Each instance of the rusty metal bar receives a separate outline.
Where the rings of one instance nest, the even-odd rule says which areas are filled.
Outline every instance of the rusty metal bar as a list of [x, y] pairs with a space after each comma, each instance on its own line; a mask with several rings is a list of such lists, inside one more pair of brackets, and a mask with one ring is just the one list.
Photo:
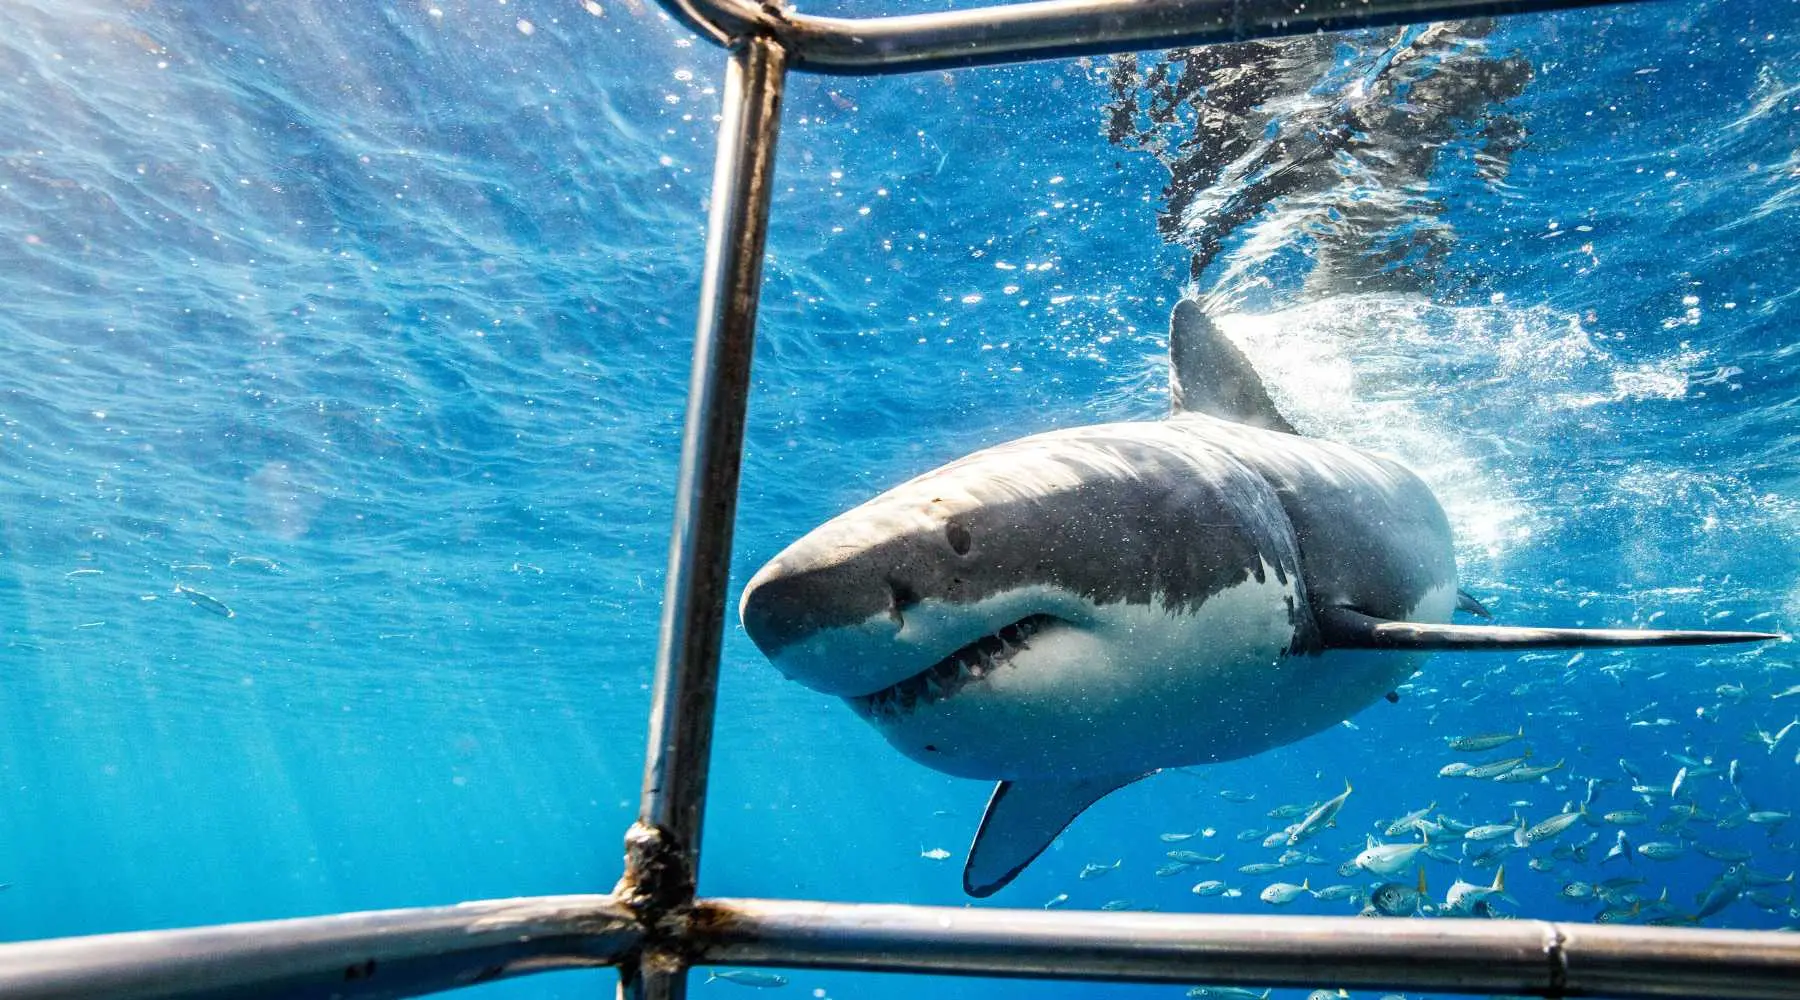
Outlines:
[[1626, 998], [1710, 997], [1720, 1000], [1800, 1000], [1800, 934], [1577, 924], [1528, 920], [1376, 919], [1345, 917], [1277, 917], [986, 909], [742, 899], [702, 900], [689, 916], [687, 934], [694, 964], [806, 967], [927, 974], [1262, 986], [1373, 988], [1544, 996], [1604, 996]]
[[655, 679], [639, 826], [654, 836], [666, 839], [685, 865], [686, 897], [690, 899], [697, 865], [717, 689], [719, 652], [726, 602], [744, 423], [785, 66], [785, 50], [768, 39], [752, 39], [732, 54], [726, 78], [691, 381]]
[[[780, 43], [753, 36], [732, 52], [725, 80], [694, 354], [656, 671], [640, 815], [627, 837], [627, 871], [620, 887], [651, 925], [693, 900], [696, 886], [746, 409], [787, 53]], [[678, 1000], [685, 995], [685, 970], [674, 953], [654, 947], [622, 982], [621, 993], [636, 1000]]]
[[165, 1000], [169, 998], [342, 998], [348, 1000], [413, 996], [538, 972], [612, 965], [638, 948], [642, 935], [636, 916], [608, 895], [578, 895], [497, 900], [438, 907], [368, 912], [176, 930], [124, 933], [0, 945], [0, 995], [10, 1000]]

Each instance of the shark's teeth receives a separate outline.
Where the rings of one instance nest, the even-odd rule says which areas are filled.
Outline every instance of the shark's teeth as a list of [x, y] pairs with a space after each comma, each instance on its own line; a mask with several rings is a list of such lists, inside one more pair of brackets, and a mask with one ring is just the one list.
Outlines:
[[1030, 648], [1029, 638], [1058, 621], [1053, 616], [1038, 614], [1022, 619], [963, 647], [925, 670], [878, 692], [848, 700], [860, 713], [875, 719], [891, 719], [912, 711], [921, 703], [934, 704], [953, 696], [968, 684], [986, 679], [1002, 666], [1007, 665], [1021, 652]]

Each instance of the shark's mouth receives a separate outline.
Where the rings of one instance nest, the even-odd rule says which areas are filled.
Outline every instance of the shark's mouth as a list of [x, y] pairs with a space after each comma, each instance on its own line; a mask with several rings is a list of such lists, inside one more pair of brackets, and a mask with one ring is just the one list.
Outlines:
[[896, 717], [912, 711], [921, 703], [933, 704], [951, 697], [970, 684], [985, 680], [996, 670], [1009, 664], [1018, 653], [1030, 648], [1030, 639], [1047, 629], [1062, 624], [1061, 619], [1045, 614], [1034, 614], [1019, 620], [962, 647], [921, 672], [874, 693], [846, 699], [861, 716], [877, 720]]

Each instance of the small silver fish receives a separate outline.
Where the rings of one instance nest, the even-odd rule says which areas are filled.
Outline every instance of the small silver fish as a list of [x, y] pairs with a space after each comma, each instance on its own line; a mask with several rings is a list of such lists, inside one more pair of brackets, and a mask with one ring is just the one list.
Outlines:
[[174, 587], [174, 593], [186, 597], [196, 606], [211, 613], [228, 619], [235, 617], [235, 612], [221, 601], [209, 595], [185, 585], [177, 583]]
[[1586, 882], [1574, 881], [1563, 886], [1561, 893], [1563, 897], [1573, 900], [1586, 900], [1594, 897], [1595, 891], [1594, 886]]
[[1271, 905], [1286, 905], [1303, 894], [1307, 894], [1311, 892], [1309, 880], [1305, 880], [1299, 885], [1280, 882], [1271, 884], [1263, 890], [1259, 897], [1264, 902]]
[[772, 988], [783, 987], [788, 984], [788, 979], [783, 975], [750, 970], [727, 969], [710, 971], [706, 982], [722, 981], [753, 988]]
[[251, 555], [234, 555], [229, 558], [228, 565], [233, 567], [243, 566], [268, 572], [276, 572], [280, 571], [280, 565], [274, 560], [259, 556]]
[[1290, 847], [1295, 846], [1335, 823], [1335, 818], [1352, 792], [1350, 783], [1346, 778], [1344, 792], [1320, 804], [1307, 814], [1305, 818], [1291, 829], [1286, 842]]
[[1446, 740], [1449, 749], [1460, 752], [1481, 752], [1494, 749], [1522, 738], [1524, 734], [1522, 724], [1517, 731], [1512, 733], [1493, 733], [1451, 737]]
[[1718, 913], [1741, 896], [1745, 888], [1741, 872], [1734, 867], [1715, 879], [1700, 896], [1694, 918], [1697, 921]]
[[1101, 877], [1119, 869], [1122, 864], [1122, 858], [1110, 864], [1088, 863], [1078, 872], [1078, 878], [1085, 880]]
[[1765, 889], [1751, 889], [1745, 891], [1744, 898], [1759, 908], [1769, 912], [1781, 912], [1793, 904], [1792, 894], [1784, 895], [1773, 893]]
[[1562, 833], [1585, 815], [1581, 812], [1565, 812], [1546, 819], [1530, 827], [1523, 835], [1526, 843], [1536, 843], [1554, 838]]
[[1564, 766], [1566, 760], [1560, 759], [1553, 764], [1541, 766], [1520, 766], [1500, 774], [1494, 776], [1494, 780], [1501, 782], [1514, 783], [1519, 783], [1538, 780], [1550, 773], [1560, 769]]
[[1385, 836], [1394, 837], [1401, 836], [1418, 826], [1435, 806], [1434, 802], [1421, 809], [1407, 813], [1389, 824], [1384, 831]]
[[1516, 831], [1524, 830], [1524, 823], [1516, 814], [1513, 822], [1504, 824], [1488, 824], [1476, 827], [1464, 833], [1464, 840], [1472, 842], [1484, 842], [1512, 836]]
[[1661, 861], [1667, 861], [1678, 857], [1685, 853], [1685, 849], [1682, 845], [1670, 842], [1657, 841], [1644, 844], [1638, 846], [1637, 853], [1654, 860]]
[[1759, 872], [1752, 869], [1744, 869], [1742, 873], [1748, 886], [1763, 887], [1794, 884], [1795, 874], [1792, 870], [1784, 876], [1779, 877]]
[[1523, 765], [1528, 758], [1528, 754], [1472, 766], [1463, 772], [1463, 776], [1474, 779], [1490, 779], [1509, 772]]
[[1445, 902], [1445, 913], [1472, 913], [1477, 903], [1505, 893], [1504, 872], [1503, 868], [1498, 870], [1491, 885], [1484, 886], [1457, 880], [1448, 891]]
[[1616, 843], [1608, 852], [1602, 860], [1601, 865], [1617, 857], [1623, 857], [1629, 863], [1635, 863], [1636, 851], [1626, 835], [1625, 831], [1622, 829], [1617, 831]]

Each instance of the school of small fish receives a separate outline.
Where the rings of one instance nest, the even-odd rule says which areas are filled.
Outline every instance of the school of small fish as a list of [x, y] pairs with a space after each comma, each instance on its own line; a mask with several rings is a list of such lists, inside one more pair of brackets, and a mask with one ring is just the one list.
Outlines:
[[[1177, 769], [1186, 780], [1200, 782], [1191, 813], [1176, 818], [1179, 827], [1145, 830], [1144, 844], [1125, 844], [1078, 869], [1079, 882], [1108, 877], [1138, 887], [1131, 873], [1144, 863], [1156, 886], [1174, 882], [1187, 890], [1168, 897], [1111, 898], [1071, 887], [1045, 904], [1118, 910], [1286, 908], [1308, 900], [1307, 912], [1341, 912], [1376, 917], [1549, 918], [1606, 923], [1748, 926], [1800, 930], [1793, 811], [1800, 802], [1800, 714], [1781, 711], [1800, 690], [1786, 664], [1770, 664], [1765, 682], [1720, 684], [1705, 703], [1685, 710], [1656, 699], [1604, 731], [1594, 733], [1576, 696], [1518, 684], [1510, 697], [1547, 694], [1548, 703], [1532, 702], [1530, 717], [1549, 720], [1535, 737], [1524, 726], [1416, 740], [1408, 748], [1389, 747], [1382, 772], [1394, 772], [1404, 757], [1420, 779], [1383, 780], [1395, 788], [1436, 787], [1432, 802], [1380, 801], [1382, 792], [1325, 791], [1340, 779], [1314, 774], [1317, 799], [1268, 803], [1252, 785], [1213, 785], [1205, 767]], [[1674, 728], [1677, 711], [1701, 719], [1681, 748], [1632, 753], [1638, 731]], [[1188, 996], [1248, 1000], [1269, 994], [1235, 987], [1195, 986]], [[1571, 675], [1584, 656], [1537, 653], [1521, 660], [1562, 657], [1564, 670], [1547, 672], [1552, 681]], [[1400, 688], [1404, 697], [1437, 699], [1442, 693], [1417, 682]], [[1632, 668], [1620, 659], [1601, 673], [1625, 684]], [[1538, 903], [1534, 911], [1521, 914], [1515, 892]], [[1534, 742], [1555, 745], [1555, 754], [1538, 754]], [[1566, 910], [1544, 913], [1542, 899]], [[1314, 1000], [1348, 994], [1320, 990]]]
[[[170, 594], [184, 598], [194, 608], [225, 619], [236, 618], [237, 612], [222, 600], [182, 579], [177, 579], [173, 584]], [[273, 559], [258, 555], [238, 553], [228, 557], [226, 567], [240, 572], [249, 571], [272, 575], [284, 573], [282, 565]], [[81, 566], [63, 572], [63, 578], [72, 585], [89, 581], [99, 581], [107, 576], [107, 571], [99, 567]], [[168, 563], [167, 570], [182, 577], [214, 571], [214, 564], [199, 562]], [[73, 627], [79, 629], [102, 628], [108, 623], [104, 620], [80, 622]], [[136, 600], [142, 604], [158, 601], [159, 593], [141, 593]], [[41, 650], [41, 646], [11, 641], [10, 646]]]

